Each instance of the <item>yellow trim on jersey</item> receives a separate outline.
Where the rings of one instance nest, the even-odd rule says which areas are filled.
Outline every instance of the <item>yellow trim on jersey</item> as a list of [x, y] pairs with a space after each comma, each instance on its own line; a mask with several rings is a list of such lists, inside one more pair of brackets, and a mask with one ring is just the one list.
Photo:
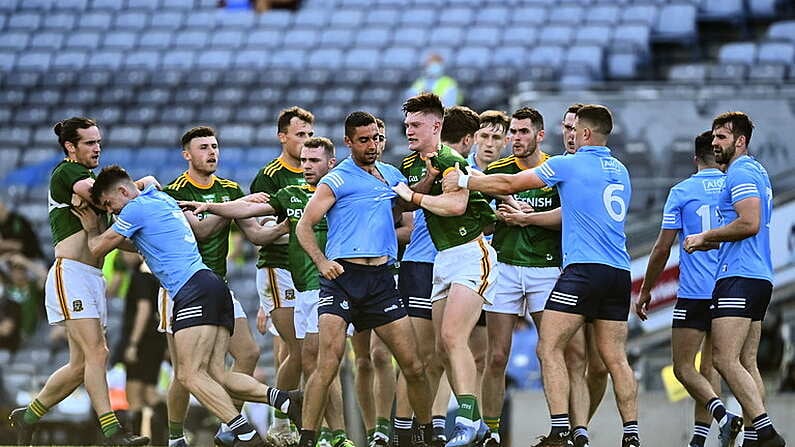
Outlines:
[[202, 184], [198, 182], [190, 176], [187, 170], [183, 175], [187, 182], [199, 189], [206, 190], [212, 188], [214, 184], [217, 179], [215, 175], [211, 175], [211, 179], [209, 184]]
[[286, 169], [291, 172], [296, 173], [303, 173], [303, 169], [299, 168], [294, 168], [290, 166], [283, 160], [282, 156], [281, 156], [276, 159], [278, 163], [279, 163]]
[[454, 167], [449, 167], [443, 171], [442, 176], [443, 178], [451, 172], [456, 170], [456, 168]]
[[296, 173], [303, 173], [303, 170], [300, 168], [294, 168], [285, 163], [282, 156], [280, 156], [267, 165], [263, 170], [263, 174], [268, 176], [272, 176], [276, 172], [281, 169], [285, 169], [291, 172]]
[[489, 284], [488, 279], [490, 272], [491, 268], [487, 249], [484, 242], [482, 237], [477, 240], [482, 252], [481, 265], [481, 285], [478, 289], [477, 293], [481, 296], [483, 296]]
[[499, 168], [500, 167], [506, 166], [514, 162], [516, 159], [514, 155], [511, 155], [504, 158], [495, 161], [491, 163], [487, 166], [487, 169]]
[[306, 189], [311, 192], [315, 192], [317, 190], [317, 186], [315, 185], [306, 184], [301, 186], [305, 189]]
[[415, 161], [418, 157], [418, 153], [414, 153], [410, 155], [409, 155], [403, 159], [402, 163], [402, 167], [405, 169], [410, 167]]
[[275, 269], [270, 267], [266, 267], [269, 279], [272, 296], [274, 303], [274, 308], [278, 308], [282, 307], [281, 304], [281, 300], [279, 296], [279, 293], [277, 277], [275, 271]]
[[68, 306], [66, 295], [63, 284], [62, 268], [62, 264], [63, 258], [57, 258], [55, 265], [55, 284], [56, 296], [58, 300], [63, 314], [65, 319], [72, 319], [69, 311]]

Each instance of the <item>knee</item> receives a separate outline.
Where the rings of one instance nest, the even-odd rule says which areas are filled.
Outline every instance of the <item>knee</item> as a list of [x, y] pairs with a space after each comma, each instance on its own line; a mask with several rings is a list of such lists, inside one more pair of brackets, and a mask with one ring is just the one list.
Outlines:
[[356, 365], [358, 374], [372, 374], [373, 368], [373, 362], [370, 356], [361, 356], [356, 358]]
[[488, 360], [488, 368], [493, 371], [504, 372], [507, 366], [509, 355], [508, 351], [503, 349], [495, 349], [489, 353]]
[[240, 369], [241, 370], [247, 373], [252, 373], [256, 366], [257, 362], [259, 358], [259, 351], [256, 345], [251, 346], [254, 349], [247, 349], [240, 353], [238, 355], [235, 359], [235, 361]]
[[[601, 354], [595, 353], [589, 359], [587, 367], [588, 374], [593, 376], [597, 376], [606, 377], [608, 373], [609, 369], [607, 364], [603, 358]], [[624, 361], [626, 361], [626, 357], [624, 353]]]
[[391, 353], [386, 349], [382, 348], [378, 348], [372, 351], [372, 363], [374, 368], [381, 369], [392, 366], [392, 358]]
[[185, 371], [185, 368], [181, 368], [177, 370], [176, 377], [177, 382], [186, 390], [190, 390], [193, 383], [194, 376]]
[[90, 364], [94, 366], [99, 365], [104, 365], [107, 363], [108, 353], [108, 349], [105, 345], [100, 347], [92, 348], [87, 350], [85, 353], [84, 351], [85, 363]]
[[689, 364], [683, 364], [675, 363], [673, 368], [675, 377], [681, 382], [683, 383], [687, 382], [690, 377], [696, 372], [694, 366]]
[[448, 353], [451, 351], [464, 347], [468, 347], [468, 336], [455, 328], [443, 328], [441, 335], [443, 349]]

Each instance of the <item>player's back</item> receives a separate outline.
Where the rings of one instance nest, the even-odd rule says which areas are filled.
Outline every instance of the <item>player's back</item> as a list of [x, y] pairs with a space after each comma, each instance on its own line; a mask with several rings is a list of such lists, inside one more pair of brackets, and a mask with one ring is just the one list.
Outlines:
[[608, 265], [629, 271], [629, 256], [626, 250], [626, 236], [624, 232], [624, 226], [631, 195], [631, 186], [628, 170], [620, 161], [612, 156], [609, 149], [603, 146], [583, 146], [573, 155], [551, 157], [547, 162], [534, 170], [548, 186], [557, 185], [561, 201], [563, 248], [563, 262], [564, 266], [574, 263], [595, 263]]
[[662, 228], [679, 230], [680, 275], [678, 296], [682, 298], [701, 299], [711, 298], [718, 261], [717, 250], [701, 251], [688, 254], [684, 251], [683, 242], [687, 236], [703, 232], [719, 226], [717, 209], [719, 198], [725, 184], [725, 174], [717, 169], [711, 168], [702, 170], [672, 187], [665, 205]]
[[771, 184], [765, 168], [756, 160], [748, 156], [742, 156], [733, 162], [727, 170], [726, 185], [720, 196], [719, 213], [721, 224], [725, 226], [737, 219], [738, 215], [734, 207], [736, 203], [748, 198], [759, 198], [761, 208], [759, 229], [755, 235], [739, 241], [723, 243], [719, 251], [719, 261], [717, 278], [736, 276], [763, 279], [773, 282], [773, 273], [770, 249], [770, 227], [773, 193]]

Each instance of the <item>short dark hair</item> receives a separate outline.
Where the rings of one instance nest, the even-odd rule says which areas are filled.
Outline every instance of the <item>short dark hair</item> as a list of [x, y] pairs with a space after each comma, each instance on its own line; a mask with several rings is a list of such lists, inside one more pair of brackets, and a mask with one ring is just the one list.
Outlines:
[[503, 129], [503, 133], [507, 133], [510, 122], [508, 115], [504, 111], [496, 110], [486, 110], [479, 115], [480, 124], [480, 128], [493, 127], [500, 127]]
[[539, 111], [531, 107], [526, 106], [518, 109], [512, 114], [512, 118], [519, 120], [526, 119], [530, 119], [535, 130], [539, 131], [544, 129], [543, 117]]
[[280, 111], [277, 122], [277, 129], [279, 133], [286, 133], [291, 120], [296, 117], [305, 122], [311, 125], [314, 124], [314, 115], [310, 112], [298, 106], [294, 106]]
[[592, 104], [584, 105], [576, 112], [577, 119], [586, 121], [590, 124], [589, 128], [594, 132], [607, 136], [612, 132], [613, 124], [612, 115], [608, 108], [602, 105]]
[[97, 122], [91, 118], [75, 116], [59, 122], [54, 125], [53, 131], [58, 137], [58, 141], [65, 155], [69, 155], [65, 145], [66, 142], [70, 142], [76, 146], [80, 140], [80, 137], [78, 133], [78, 129], [87, 129], [91, 127], [98, 126]]
[[345, 122], [345, 135], [350, 139], [354, 134], [356, 128], [366, 126], [373, 124], [377, 124], [376, 118], [370, 113], [362, 111], [354, 111], [347, 116]]
[[97, 204], [101, 203], [100, 197], [119, 183], [126, 182], [132, 183], [132, 180], [126, 170], [117, 165], [110, 165], [103, 168], [100, 173], [96, 178], [91, 190], [91, 198], [93, 202]]
[[565, 120], [565, 115], [572, 113], [576, 115], [577, 113], [584, 105], [583, 103], [574, 103], [569, 106], [564, 114], [564, 118]]
[[712, 143], [713, 138], [711, 130], [707, 130], [696, 136], [694, 142], [694, 154], [697, 159], [703, 162], [709, 162], [714, 161], [714, 153]]
[[474, 135], [478, 130], [480, 126], [480, 120], [478, 114], [468, 107], [464, 106], [455, 106], [445, 109], [443, 124], [441, 132], [441, 139], [443, 142], [456, 143], [460, 141], [467, 135]]
[[216, 134], [213, 128], [208, 126], [197, 126], [190, 129], [184, 133], [180, 140], [182, 145], [183, 149], [187, 149], [191, 141], [195, 138], [209, 137], [216, 136]]
[[378, 128], [381, 129], [385, 129], [385, 122], [380, 118], [376, 117], [376, 123]]
[[712, 130], [731, 124], [731, 131], [734, 137], [745, 136], [746, 138], [746, 146], [750, 145], [750, 142], [754, 126], [749, 116], [743, 112], [737, 111], [730, 112], [726, 112], [719, 115], [713, 120], [712, 126]]
[[311, 137], [304, 142], [303, 146], [309, 148], [323, 148], [325, 153], [328, 158], [335, 158], [335, 148], [332, 141], [330, 139], [323, 137]]
[[419, 112], [428, 113], [435, 115], [440, 119], [443, 119], [444, 115], [444, 108], [441, 100], [439, 96], [431, 92], [426, 91], [407, 99], [404, 103], [402, 107], [404, 114]]

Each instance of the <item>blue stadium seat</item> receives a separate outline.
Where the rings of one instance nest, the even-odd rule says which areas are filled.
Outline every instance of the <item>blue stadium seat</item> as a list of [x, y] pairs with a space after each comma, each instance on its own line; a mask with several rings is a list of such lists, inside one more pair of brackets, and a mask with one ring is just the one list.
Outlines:
[[725, 64], [730, 64], [734, 63], [739, 64], [753, 64], [756, 60], [756, 44], [749, 42], [743, 42], [739, 43], [732, 43], [723, 45], [720, 49], [718, 55], [718, 62]]
[[27, 99], [27, 104], [49, 106], [60, 103], [61, 94], [59, 89], [47, 88], [40, 88], [30, 92]]
[[172, 32], [166, 31], [149, 31], [141, 34], [138, 44], [138, 47], [142, 49], [155, 49], [164, 50], [172, 47], [173, 36]]
[[288, 28], [292, 25], [293, 15], [291, 12], [283, 10], [272, 9], [260, 15], [257, 22], [258, 27], [263, 27], [273, 29], [284, 29]]
[[170, 30], [180, 29], [184, 25], [186, 18], [184, 13], [180, 11], [160, 11], [150, 17], [149, 29]]
[[[251, 106], [238, 107], [235, 112], [234, 117], [234, 121], [243, 123], [254, 124], [261, 124], [271, 119], [269, 111], [267, 107], [255, 105], [249, 105]], [[226, 159], [226, 155], [224, 155], [224, 159]]]
[[93, 10], [103, 10], [116, 11], [120, 10], [124, 8], [124, 2], [120, 1], [108, 0], [91, 0], [90, 8]]
[[64, 33], [44, 32], [39, 32], [33, 34], [29, 43], [28, 46], [31, 50], [36, 50], [53, 51], [63, 47]]
[[570, 47], [566, 55], [565, 61], [566, 71], [571, 67], [578, 66], [587, 67], [595, 79], [601, 78], [603, 71], [603, 48], [595, 45], [583, 45]]
[[215, 21], [216, 25], [222, 28], [230, 29], [245, 30], [254, 28], [256, 24], [257, 18], [255, 14], [252, 10], [236, 10], [232, 11], [228, 10], [218, 10], [215, 15]]
[[556, 7], [550, 8], [549, 12], [548, 21], [555, 24], [568, 24], [571, 26], [580, 23], [586, 15], [583, 7], [577, 4], [563, 4]]
[[235, 68], [256, 69], [261, 69], [269, 66], [269, 58], [270, 52], [265, 48], [257, 50], [253, 49], [240, 51], [236, 52], [234, 56], [233, 65]]
[[112, 125], [109, 130], [105, 130], [106, 134], [105, 139], [115, 147], [139, 147], [143, 142], [143, 130], [140, 126], [124, 125]]
[[739, 63], [719, 63], [708, 68], [708, 78], [712, 81], [716, 81], [738, 83], [744, 82], [746, 78], [748, 65]]
[[193, 123], [195, 115], [193, 107], [185, 106], [171, 106], [160, 109], [160, 114], [157, 120], [165, 124], [184, 124]]
[[434, 27], [431, 32], [429, 41], [429, 45], [435, 48], [457, 47], [464, 40], [464, 30], [458, 27]]
[[426, 46], [429, 39], [429, 30], [425, 27], [407, 27], [405, 28], [401, 28], [396, 30], [393, 36], [393, 44], [397, 46], [408, 46], [418, 48], [422, 48]]
[[4, 32], [3, 37], [0, 41], [0, 50], [23, 50], [27, 47], [29, 39], [29, 33], [20, 31], [16, 32]]
[[400, 23], [401, 26], [434, 26], [437, 20], [437, 9], [425, 8], [405, 8], [401, 14]]
[[510, 10], [504, 6], [492, 6], [479, 9], [475, 15], [475, 25], [483, 25], [504, 26], [508, 24], [510, 19]]
[[503, 27], [502, 45], [508, 46], [521, 45], [531, 47], [536, 44], [539, 31], [536, 27], [531, 26], [521, 27], [516, 24], [509, 27]]
[[771, 40], [787, 40], [795, 43], [795, 20], [790, 20], [788, 21], [773, 22], [768, 29], [767, 34], [767, 38]]
[[134, 0], [129, 2], [128, 7], [135, 7], [133, 8], [149, 11], [157, 11], [160, 7], [160, 0]]
[[742, 0], [701, 0], [697, 18], [702, 21], [720, 21], [737, 23], [745, 20], [745, 8]]
[[656, 5], [646, 4], [640, 4], [638, 5], [629, 5], [622, 10], [621, 21], [625, 23], [636, 22], [645, 24], [650, 27], [655, 25], [657, 20], [658, 10]]
[[439, 16], [439, 26], [459, 26], [468, 27], [475, 21], [475, 11], [473, 8], [463, 7], [453, 7], [446, 10]]
[[514, 25], [522, 26], [541, 25], [547, 23], [547, 9], [543, 7], [529, 5], [518, 9], [511, 14], [511, 20]]
[[18, 10], [22, 11], [29, 10], [41, 11], [45, 11], [51, 8], [53, 1], [51, 0], [26, 0], [18, 3]]
[[118, 32], [106, 33], [103, 44], [103, 48], [112, 49], [130, 50], [136, 47], [137, 34], [134, 32], [116, 31]]
[[336, 70], [341, 69], [344, 57], [344, 53], [339, 48], [323, 48], [321, 47], [310, 52], [307, 62], [307, 67], [314, 68], [325, 68], [331, 70]]
[[370, 8], [367, 13], [365, 20], [365, 25], [388, 26], [394, 26], [400, 19], [400, 10], [389, 8], [385, 9], [381, 8]]
[[[26, 96], [24, 90], [10, 89], [0, 89], [0, 105], [14, 106], [24, 101]], [[0, 61], [2, 61], [1, 57]]]
[[[151, 147], [158, 146], [165, 148], [172, 148], [178, 145], [180, 134], [180, 130], [174, 126], [164, 125], [152, 125], [147, 128], [144, 137], [144, 144]], [[136, 157], [138, 161], [143, 161], [147, 164], [151, 164], [151, 160], [163, 160], [166, 151], [147, 148], [139, 149]]]
[[50, 68], [51, 56], [49, 52], [25, 52], [27, 53], [20, 54], [18, 60], [17, 58], [16, 66], [22, 69], [41, 71], [45, 71]]
[[317, 46], [319, 39], [319, 34], [317, 31], [310, 29], [293, 29], [286, 32], [284, 36], [284, 40], [283, 44], [284, 48], [292, 48], [311, 49]]
[[759, 63], [779, 63], [787, 65], [791, 64], [795, 62], [795, 43], [789, 42], [765, 42], [760, 44], [758, 48], [757, 59]]
[[186, 29], [202, 30], [206, 32], [208, 28], [214, 28], [216, 23], [216, 18], [213, 11], [194, 11], [186, 16], [185, 25], [184, 25]]
[[128, 69], [116, 72], [113, 81], [113, 85], [128, 88], [133, 88], [141, 86], [148, 82], [150, 74], [153, 70], [139, 69]]
[[326, 89], [323, 95], [323, 102], [329, 104], [349, 104], [353, 102], [356, 96], [356, 89], [349, 87], [336, 87], [338, 88]]
[[37, 12], [25, 12], [23, 13], [17, 13], [13, 15], [13, 20], [10, 20], [7, 24], [7, 29], [12, 30], [34, 31], [39, 28], [42, 22], [42, 15]]
[[[125, 116], [125, 123], [130, 124], [146, 125], [157, 120], [158, 113], [158, 109], [156, 106], [140, 105], [128, 110]], [[166, 102], [168, 97], [166, 92]]]
[[778, 0], [748, 0], [748, 14], [755, 19], [764, 19], [775, 18], [777, 14], [777, 8]]
[[494, 51], [493, 60], [495, 64], [521, 67], [525, 62], [527, 56], [525, 46], [501, 46]]
[[71, 12], [62, 12], [58, 13], [54, 13], [48, 14], [47, 19], [43, 22], [43, 27], [47, 29], [53, 29], [57, 30], [72, 29], [75, 27], [76, 21], [75, 15]]
[[114, 106], [99, 106], [93, 107], [88, 111], [88, 116], [95, 117], [99, 122], [104, 123], [115, 123], [121, 121], [122, 113], [122, 107]]
[[[113, 148], [115, 149], [103, 149], [102, 151], [100, 160], [102, 165], [116, 164], [123, 167], [131, 165], [135, 157], [136, 151], [121, 149]], [[107, 132], [109, 137], [115, 133]], [[165, 180], [164, 178], [159, 180]]]
[[329, 23], [331, 26], [344, 27], [350, 27], [355, 28], [361, 26], [364, 22], [364, 11], [356, 9], [344, 9], [342, 10], [334, 11], [329, 18]]
[[326, 9], [315, 7], [311, 7], [308, 5], [298, 10], [294, 17], [293, 26], [297, 28], [303, 28], [324, 29], [328, 24], [328, 18], [329, 14]]
[[188, 70], [193, 67], [195, 60], [195, 53], [187, 50], [175, 50], [163, 53], [161, 65], [164, 69], [177, 69]]
[[122, 11], [117, 14], [114, 21], [114, 25], [115, 29], [124, 30], [132, 30], [139, 31], [144, 29], [148, 25], [149, 19], [149, 13], [142, 11]]
[[654, 41], [677, 42], [684, 45], [695, 43], [697, 35], [696, 20], [696, 7], [691, 4], [669, 4], [662, 7], [659, 13], [658, 20], [654, 29]]
[[212, 34], [210, 41], [210, 47], [231, 50], [240, 48], [243, 44], [244, 35], [242, 30], [222, 30]]
[[324, 48], [335, 48], [344, 49], [350, 47], [353, 43], [355, 34], [353, 30], [345, 28], [327, 28], [322, 31], [320, 37], [320, 45]]
[[494, 50], [489, 47], [476, 47], [464, 46], [459, 49], [454, 60], [454, 65], [460, 67], [477, 67], [484, 68], [489, 66], [491, 62], [491, 54]]
[[53, 56], [52, 67], [55, 69], [59, 69], [71, 68], [78, 69], [87, 66], [88, 56], [85, 51], [77, 50], [65, 50], [57, 53]]
[[[173, 10], [190, 11], [201, 8], [202, 5], [200, 0], [195, 6], [192, 2], [187, 2], [184, 0], [160, 0], [161, 4], [160, 7], [164, 10]], [[211, 6], [213, 7], [217, 7], [217, 2]]]
[[208, 44], [209, 36], [206, 31], [185, 31], [176, 33], [174, 40], [174, 47], [181, 49], [200, 49], [205, 48]]
[[91, 88], [72, 88], [66, 92], [63, 98], [64, 105], [79, 106], [82, 110], [84, 107], [93, 106], [97, 99], [97, 93], [95, 89]]
[[302, 49], [284, 49], [273, 52], [270, 62], [272, 67], [285, 68], [300, 69], [305, 65], [306, 51]]
[[756, 64], [751, 64], [748, 75], [749, 81], [764, 82], [782, 82], [785, 78], [787, 67], [788, 65], [771, 63], [760, 63]]
[[[191, 71], [185, 75], [183, 82], [184, 84], [190, 86], [203, 87], [209, 90], [217, 86], [228, 86], [225, 84], [219, 84], [219, 81], [225, 71], [225, 67], [220, 67], [214, 68], [208, 65], [207, 69]], [[235, 87], [235, 85], [228, 85], [230, 87]], [[230, 71], [226, 73], [234, 73]], [[203, 56], [199, 56], [200, 59]]]
[[575, 35], [575, 43], [579, 45], [586, 44], [591, 44], [606, 47], [610, 41], [611, 35], [611, 27], [604, 25], [586, 25], [586, 26], [578, 28]]
[[204, 69], [211, 68], [223, 69], [232, 65], [233, 57], [233, 50], [227, 49], [214, 49], [216, 50], [204, 51], [196, 58], [196, 67]]
[[644, 24], [621, 24], [616, 27], [613, 34], [613, 44], [618, 46], [625, 45], [631, 46], [644, 55], [649, 54], [650, 44], [650, 28]]
[[282, 45], [283, 37], [282, 39], [283, 33], [275, 30], [258, 30], [247, 34], [246, 47], [250, 49], [260, 49], [277, 48]]
[[389, 47], [382, 53], [381, 66], [388, 68], [400, 68], [415, 67], [420, 65], [420, 56], [415, 48], [407, 47]]
[[639, 55], [630, 49], [629, 51], [611, 51], [607, 58], [607, 74], [610, 79], [619, 80], [628, 80], [638, 78]]
[[391, 41], [391, 30], [386, 28], [365, 28], [357, 32], [355, 39], [355, 44], [354, 48], [386, 48]]
[[21, 125], [28, 125], [35, 126], [47, 121], [48, 115], [48, 111], [46, 107], [38, 106], [29, 106], [17, 110], [12, 120], [14, 124]]
[[[248, 147], [253, 143], [254, 129], [251, 125], [225, 125], [219, 131], [222, 136], [225, 145], [234, 146], [241, 146]], [[234, 154], [233, 157], [229, 162], [234, 164]]]
[[707, 68], [704, 64], [699, 64], [681, 64], [672, 66], [668, 73], [668, 80], [672, 81], [692, 83], [702, 84], [706, 80]]
[[58, 10], [71, 11], [83, 11], [88, 9], [88, 0], [63, 0], [52, 3], [53, 8]]
[[555, 69], [559, 69], [564, 59], [564, 49], [560, 46], [546, 46], [540, 45], [531, 49], [528, 62], [529, 66], [538, 66], [549, 67]]
[[570, 25], [559, 24], [561, 25], [548, 25], [539, 35], [538, 45], [569, 45], [574, 39], [574, 28]]
[[81, 31], [77, 31], [70, 33], [66, 36], [65, 48], [78, 49], [93, 50], [99, 47], [101, 35], [97, 32]]
[[612, 4], [607, 5], [598, 5], [590, 7], [586, 15], [586, 19], [588, 23], [605, 24], [611, 25], [617, 23], [620, 16], [620, 10], [619, 6]]
[[495, 47], [499, 46], [500, 40], [501, 30], [495, 26], [473, 26], [467, 32], [465, 38], [465, 46], [488, 46]]

